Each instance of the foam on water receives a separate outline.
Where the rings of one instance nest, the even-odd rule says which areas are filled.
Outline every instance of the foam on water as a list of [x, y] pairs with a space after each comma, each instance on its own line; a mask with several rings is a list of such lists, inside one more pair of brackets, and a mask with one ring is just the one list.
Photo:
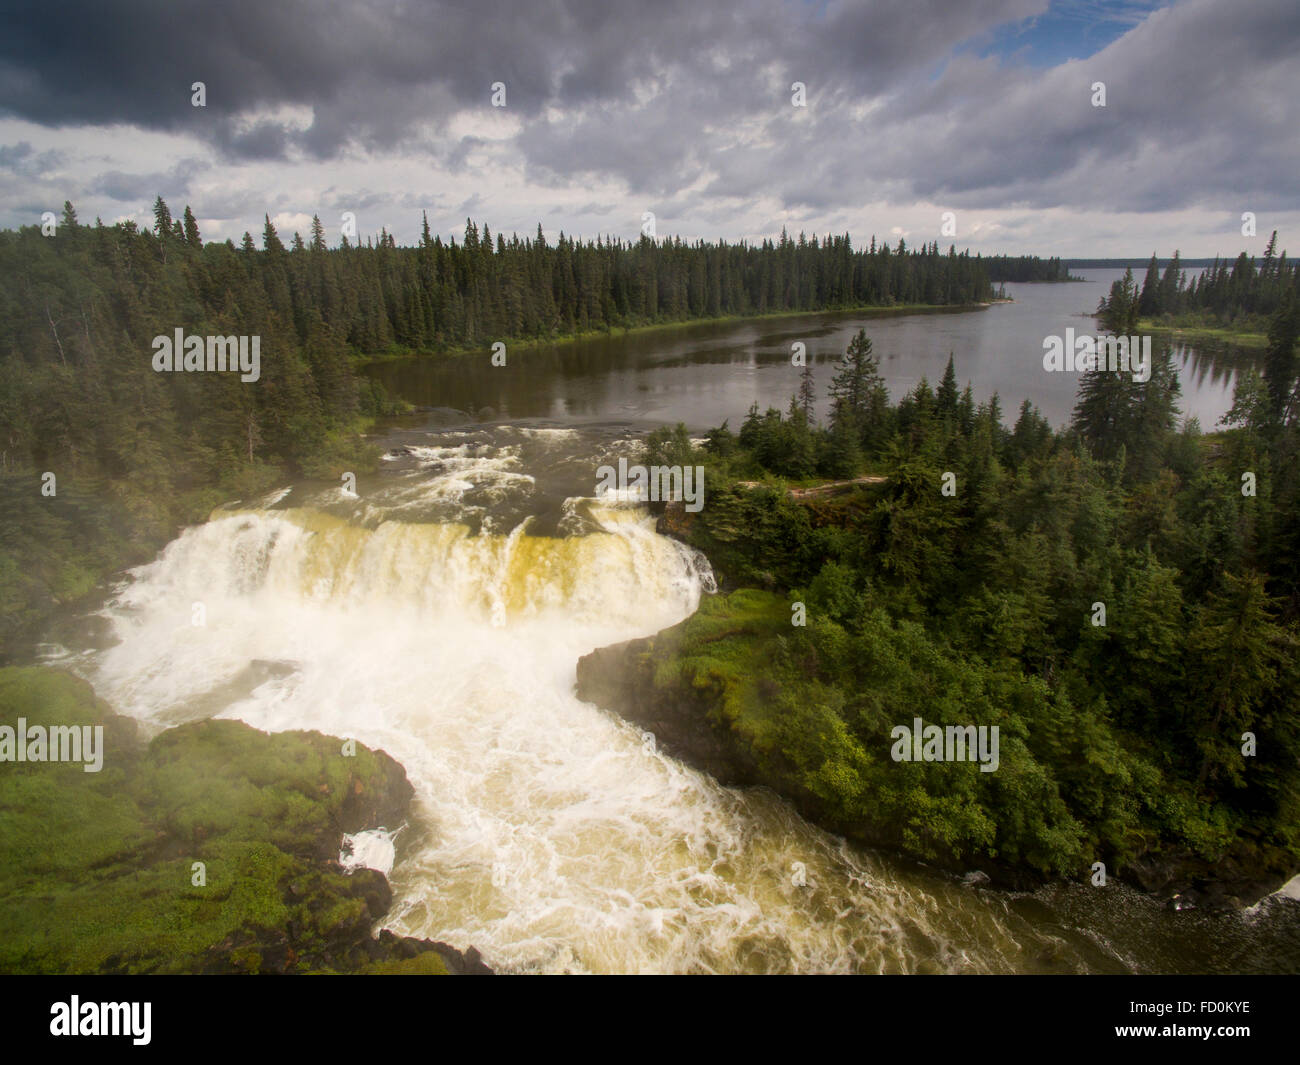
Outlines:
[[360, 868], [374, 869], [386, 875], [390, 874], [395, 861], [395, 851], [394, 838], [396, 833], [381, 828], [369, 830], [353, 834], [345, 834], [339, 860], [344, 869], [350, 871]]

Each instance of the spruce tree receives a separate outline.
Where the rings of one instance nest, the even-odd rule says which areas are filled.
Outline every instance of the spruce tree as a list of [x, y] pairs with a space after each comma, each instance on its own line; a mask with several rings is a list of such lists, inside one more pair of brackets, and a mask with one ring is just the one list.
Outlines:
[[1154, 251], [1149, 263], [1139, 299], [1139, 315], [1145, 317], [1155, 317], [1161, 314], [1160, 291], [1160, 275], [1157, 257]]
[[264, 226], [263, 249], [276, 257], [285, 254], [285, 249], [279, 238], [275, 226], [270, 222], [269, 215], [264, 215]]
[[802, 368], [798, 396], [798, 402], [803, 414], [806, 424], [811, 426], [814, 422], [814, 413], [816, 397], [811, 360], [807, 360]]
[[1239, 575], [1225, 574], [1223, 591], [1212, 593], [1198, 615], [1197, 623], [1187, 640], [1187, 660], [1191, 670], [1191, 697], [1187, 701], [1187, 726], [1200, 754], [1197, 782], [1199, 788], [1220, 777], [1240, 785], [1244, 769], [1240, 749], [1242, 733], [1257, 726], [1256, 717], [1276, 679], [1279, 651], [1288, 641], [1272, 620], [1276, 604], [1266, 593], [1263, 579], [1255, 573]]
[[154, 232], [160, 240], [165, 240], [172, 235], [173, 224], [170, 212], [164, 200], [160, 195], [156, 197], [154, 208], [154, 215], [155, 219]]
[[838, 364], [829, 389], [832, 406], [832, 418], [846, 423], [861, 442], [867, 441], [879, 431], [882, 414], [880, 398], [886, 395], [883, 379], [878, 371], [878, 361], [872, 351], [872, 343], [861, 327]]
[[1296, 339], [1300, 329], [1300, 317], [1294, 295], [1273, 315], [1269, 325], [1268, 344], [1264, 359], [1263, 375], [1267, 385], [1271, 414], [1274, 423], [1280, 426], [1287, 417], [1297, 375]]
[[953, 354], [951, 353], [941, 383], [936, 392], [936, 408], [941, 417], [955, 417], [958, 409], [959, 393], [955, 371]]

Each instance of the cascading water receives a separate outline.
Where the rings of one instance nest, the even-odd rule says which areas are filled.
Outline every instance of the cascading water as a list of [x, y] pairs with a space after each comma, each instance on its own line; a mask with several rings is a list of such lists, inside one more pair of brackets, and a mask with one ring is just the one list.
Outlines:
[[[641, 507], [604, 504], [553, 484], [543, 491], [528, 467], [592, 472], [591, 443], [572, 434], [502, 429], [489, 441], [448, 433], [431, 445], [404, 449], [387, 474], [358, 493], [283, 491], [189, 529], [117, 591], [105, 610], [119, 642], [75, 660], [105, 698], [155, 730], [216, 713], [268, 730], [315, 729], [387, 750], [404, 766], [417, 792], [409, 825], [395, 826], [394, 905], [387, 922], [395, 931], [477, 946], [495, 968], [547, 972], [1120, 970], [1137, 966], [1123, 947], [1063, 915], [1085, 903], [1061, 888], [1050, 900], [983, 892], [855, 850], [806, 824], [771, 794], [728, 790], [661, 753], [638, 730], [573, 695], [577, 659], [597, 647], [652, 633], [689, 615], [713, 581], [705, 559], [657, 532]], [[370, 836], [357, 852], [394, 860], [389, 838]], [[533, 531], [545, 509], [558, 536]]]

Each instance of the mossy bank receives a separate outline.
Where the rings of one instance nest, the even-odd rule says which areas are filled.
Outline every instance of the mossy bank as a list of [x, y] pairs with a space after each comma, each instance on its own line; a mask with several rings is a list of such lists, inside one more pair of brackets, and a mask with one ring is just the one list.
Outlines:
[[0, 762], [0, 971], [8, 973], [486, 973], [476, 951], [371, 931], [391, 905], [392, 892], [383, 874], [367, 868], [347, 873], [338, 862], [344, 834], [379, 828], [395, 829], [404, 822], [413, 791], [401, 766], [385, 753], [357, 746], [314, 732], [266, 734], [235, 721], [211, 720], [171, 728], [145, 743], [132, 720], [115, 714], [80, 680], [52, 669], [27, 667], [0, 669], [0, 725], [103, 727], [104, 759], [100, 772], [86, 772], [83, 762]]

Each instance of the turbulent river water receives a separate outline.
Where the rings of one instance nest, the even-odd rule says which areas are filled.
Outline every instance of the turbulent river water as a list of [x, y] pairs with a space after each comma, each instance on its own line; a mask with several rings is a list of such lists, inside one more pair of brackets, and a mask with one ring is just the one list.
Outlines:
[[237, 718], [264, 730], [315, 729], [385, 749], [403, 764], [417, 792], [409, 822], [368, 843], [396, 890], [388, 928], [479, 948], [493, 968], [522, 972], [1240, 972], [1294, 970], [1300, 955], [1300, 930], [1291, 901], [1272, 898], [1240, 914], [1175, 913], [1113, 881], [1105, 891], [1069, 884], [1012, 894], [850, 846], [809, 825], [770, 792], [726, 788], [663, 754], [635, 728], [573, 695], [577, 659], [597, 647], [649, 634], [687, 617], [714, 582], [705, 558], [654, 531], [653, 519], [638, 504], [594, 497], [594, 466], [632, 451], [632, 430], [616, 423], [562, 427], [491, 422], [450, 428], [391, 429], [383, 468], [351, 490], [301, 483], [223, 507], [113, 589], [99, 615], [102, 638], [49, 652], [90, 679], [101, 696], [154, 731], [208, 715]]

